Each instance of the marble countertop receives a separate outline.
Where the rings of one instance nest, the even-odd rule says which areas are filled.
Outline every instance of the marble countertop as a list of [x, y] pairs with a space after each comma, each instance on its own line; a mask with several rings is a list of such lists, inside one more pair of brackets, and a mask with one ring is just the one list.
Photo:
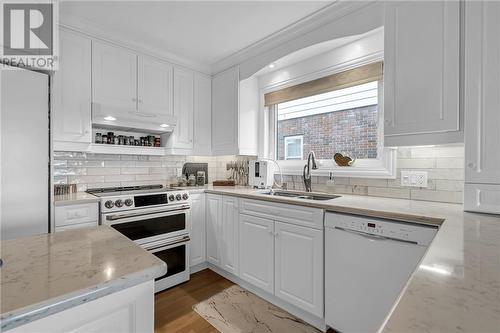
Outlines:
[[496, 333], [500, 332], [500, 216], [463, 212], [463, 205], [350, 195], [343, 195], [336, 199], [318, 202], [308, 200], [267, 196], [258, 190], [242, 187], [208, 187], [206, 193], [233, 195], [247, 198], [297, 204], [325, 209], [331, 211], [405, 220], [411, 222], [441, 224], [440, 229], [418, 267], [412, 276], [380, 332], [387, 333], [436, 333], [467, 332]]
[[118, 291], [163, 275], [166, 271], [166, 264], [115, 230], [107, 226], [91, 227], [4, 241], [0, 242], [1, 254], [3, 265], [0, 270], [0, 289], [1, 332]]
[[64, 195], [55, 195], [54, 198], [54, 205], [57, 206], [61, 206], [79, 204], [99, 202], [100, 200], [99, 198], [91, 194], [84, 192], [77, 192], [73, 193]]

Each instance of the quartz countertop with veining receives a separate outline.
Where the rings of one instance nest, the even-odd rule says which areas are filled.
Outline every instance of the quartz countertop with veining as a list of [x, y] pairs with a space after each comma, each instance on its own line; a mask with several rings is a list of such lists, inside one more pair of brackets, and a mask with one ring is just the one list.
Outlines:
[[411, 222], [441, 224], [439, 230], [418, 268], [415, 271], [380, 331], [384, 333], [445, 333], [457, 332], [500, 333], [500, 216], [463, 212], [463, 205], [365, 196], [343, 195], [336, 199], [318, 202], [307, 200], [271, 196], [262, 194], [263, 190], [258, 190], [242, 187], [208, 187], [206, 193], [233, 195], [247, 198], [297, 204], [324, 209], [330, 211], [404, 220]]
[[165, 263], [107, 225], [99, 227], [85, 228], [4, 241], [0, 242], [1, 254], [3, 264], [0, 270], [0, 289], [1, 332], [118, 291], [163, 275], [166, 271]]
[[84, 192], [75, 192], [73, 193], [61, 195], [55, 195], [54, 198], [54, 202], [55, 206], [61, 206], [79, 204], [99, 202], [100, 200], [101, 199], [91, 194]]

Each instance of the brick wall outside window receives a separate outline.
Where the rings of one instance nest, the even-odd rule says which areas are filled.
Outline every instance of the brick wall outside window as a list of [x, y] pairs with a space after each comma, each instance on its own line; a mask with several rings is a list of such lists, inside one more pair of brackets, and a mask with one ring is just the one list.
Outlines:
[[278, 160], [284, 160], [284, 137], [288, 136], [303, 135], [303, 159], [305, 159], [308, 153], [313, 149], [318, 159], [331, 159], [336, 152], [347, 154], [351, 157], [362, 159], [377, 157], [377, 143], [378, 135], [377, 131], [378, 117], [378, 104], [364, 107], [309, 116], [278, 121], [277, 137], [278, 145]]

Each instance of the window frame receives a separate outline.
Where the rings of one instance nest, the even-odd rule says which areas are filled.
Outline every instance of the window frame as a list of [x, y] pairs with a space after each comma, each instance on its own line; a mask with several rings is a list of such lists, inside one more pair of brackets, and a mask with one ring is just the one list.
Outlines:
[[[303, 154], [303, 135], [294, 135], [290, 136], [284, 136], [284, 156], [285, 160], [298, 160], [302, 160]], [[287, 139], [296, 139], [299, 138], [300, 140], [300, 154], [297, 156], [292, 156], [292, 158], [291, 159], [289, 155], [288, 157], [288, 147], [287, 142], [286, 144]], [[276, 146], [276, 151], [278, 148], [276, 144]], [[277, 151], [276, 154], [277, 156]]]
[[[333, 159], [327, 159], [317, 160], [318, 170], [312, 170], [312, 176], [328, 176], [332, 174], [335, 177], [378, 178], [391, 179], [395, 179], [397, 175], [397, 148], [384, 147], [384, 122], [383, 79], [378, 81], [378, 103], [379, 117], [378, 124], [379, 134], [378, 138], [377, 159], [357, 159], [353, 166], [345, 167], [341, 167], [336, 164]], [[274, 91], [290, 86], [309, 81], [319, 77], [358, 67], [368, 63], [383, 60], [383, 55], [376, 55], [342, 66], [332, 68], [328, 71], [321, 71], [313, 73], [306, 78], [289, 79], [282, 84], [275, 84], [271, 87], [261, 89], [262, 95]], [[267, 116], [263, 124], [267, 139], [263, 148], [264, 152], [268, 151], [268, 158], [277, 159], [277, 147], [276, 143], [277, 131], [277, 105], [263, 106], [263, 110]], [[302, 175], [304, 166], [305, 160], [277, 160], [283, 174], [290, 175]]]

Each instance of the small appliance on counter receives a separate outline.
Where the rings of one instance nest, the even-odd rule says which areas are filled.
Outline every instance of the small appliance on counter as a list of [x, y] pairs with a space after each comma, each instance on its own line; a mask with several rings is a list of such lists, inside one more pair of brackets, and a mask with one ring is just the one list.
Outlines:
[[274, 181], [274, 166], [272, 162], [263, 160], [250, 160], [249, 163], [249, 185], [262, 189], [269, 188], [273, 187]]
[[208, 183], [208, 163], [192, 163], [188, 162], [183, 165], [182, 170], [182, 176], [186, 176], [187, 182], [186, 186], [203, 186]]

